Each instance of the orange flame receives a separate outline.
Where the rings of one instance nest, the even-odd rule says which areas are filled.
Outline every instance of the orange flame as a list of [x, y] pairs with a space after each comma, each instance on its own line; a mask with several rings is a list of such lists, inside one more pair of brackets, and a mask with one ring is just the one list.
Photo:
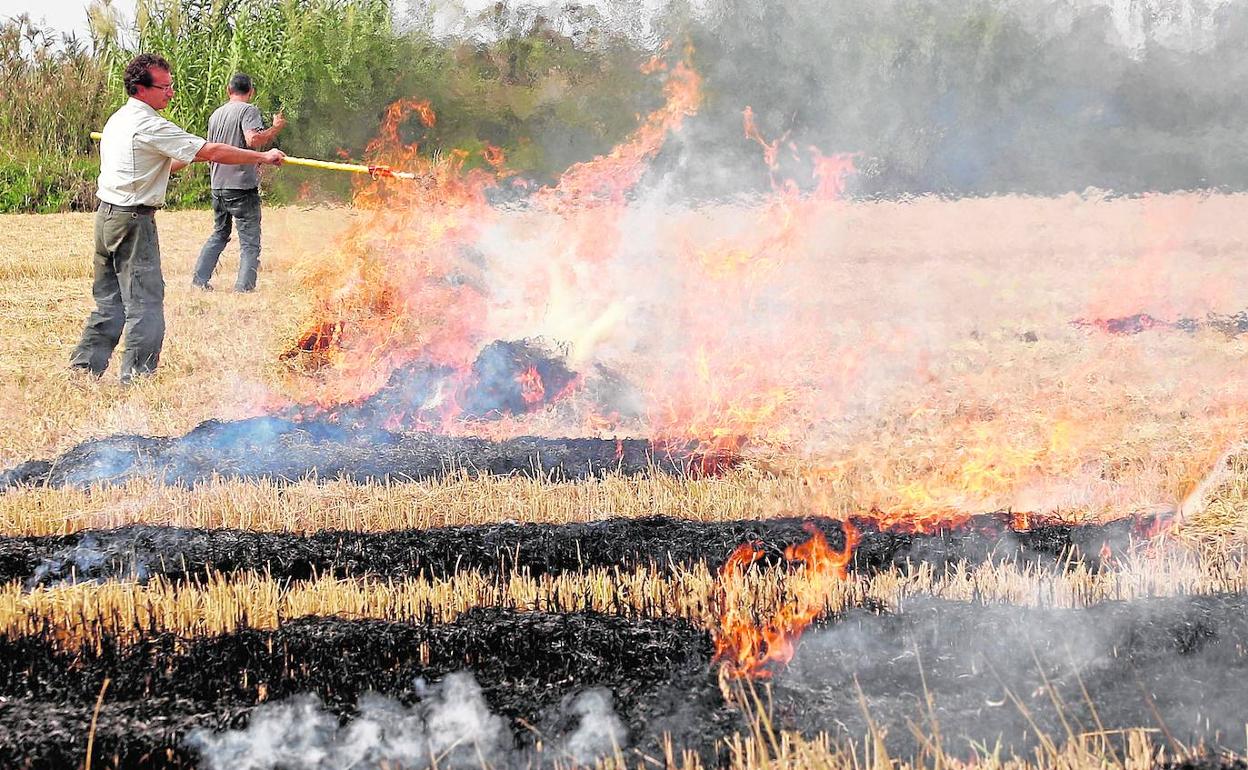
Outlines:
[[[420, 155], [418, 143], [403, 144], [400, 129], [411, 117], [427, 129], [437, 121], [428, 101], [402, 101], [389, 106], [378, 136], [369, 146], [371, 178], [361, 181], [353, 198], [358, 215], [336, 248], [305, 267], [301, 282], [312, 291], [312, 316], [296, 344], [282, 357], [292, 368], [285, 387], [296, 402], [326, 407], [356, 401], [380, 389], [394, 369], [417, 359], [466, 370], [479, 340], [476, 320], [482, 312], [483, 298], [459, 249], [488, 220], [491, 211], [483, 194], [496, 178], [483, 170], [464, 171], [462, 154], [452, 153], [433, 159]], [[419, 180], [394, 180], [391, 168], [413, 169]]]
[[[389, 106], [377, 137], [367, 148], [373, 177], [357, 187], [353, 203], [364, 215], [353, 222], [338, 248], [307, 268], [302, 280], [314, 297], [312, 315], [295, 344], [281, 357], [291, 368], [284, 388], [295, 402], [324, 408], [359, 401], [380, 389], [395, 369], [417, 360], [465, 371], [482, 343], [487, 297], [481, 267], [472, 261], [472, 244], [500, 215], [486, 200], [485, 191], [509, 173], [502, 150], [489, 144], [481, 152], [489, 169], [464, 170], [468, 154], [458, 149], [434, 158], [421, 154], [419, 143], [404, 143], [404, 126], [412, 120], [428, 129], [437, 123], [429, 101], [405, 100]], [[645, 119], [627, 140], [608, 154], [570, 168], [555, 186], [537, 191], [535, 199], [569, 230], [567, 240], [586, 254], [598, 253], [604, 233], [613, 230], [628, 190], [636, 184], [667, 136], [697, 109], [700, 77], [682, 63], [666, 73], [666, 104]], [[394, 179], [392, 168], [411, 169], [417, 181]], [[451, 404], [446, 411], [446, 420], [454, 419], [458, 410]], [[531, 386], [525, 395], [541, 398]]]
[[756, 142], [762, 147], [764, 161], [770, 170], [774, 171], [778, 164], [778, 152], [780, 144], [786, 136], [782, 136], [769, 142], [764, 138], [757, 126], [752, 108], [748, 105], [744, 110], [743, 115], [744, 131], [746, 137]]
[[502, 148], [487, 143], [481, 151], [482, 158], [487, 164], [491, 166], [500, 177], [512, 175], [511, 172], [505, 168], [506, 156]]
[[803, 528], [812, 536], [805, 543], [787, 548], [784, 555], [787, 560], [800, 563], [812, 590], [799, 592], [793, 602], [783, 607], [766, 623], [757, 624], [740, 610], [745, 570], [764, 555], [756, 542], [742, 544], [736, 548], [720, 572], [721, 614], [715, 634], [715, 662], [721, 663], [725, 672], [735, 678], [769, 678], [792, 659], [802, 633], [825, 607], [829, 588], [847, 579], [847, 567], [859, 539], [858, 530], [847, 521], [843, 523], [845, 545], [841, 551], [833, 550], [820, 530], [809, 522]]
[[542, 402], [545, 397], [545, 388], [540, 374], [535, 366], [531, 366], [516, 376], [521, 389], [521, 395], [526, 404], [534, 405]]
[[[802, 462], [802, 506], [835, 514], [866, 509], [880, 527], [921, 530], [964, 522], [973, 513], [996, 510], [1122, 514], [1185, 498], [1209, 470], [1202, 448], [1226, 446], [1248, 425], [1248, 372], [1229, 348], [1199, 335], [1186, 341], [1160, 334], [1145, 349], [1130, 338], [1071, 340], [1062, 337], [1078, 308], [1139, 312], [1125, 320], [1144, 327], [1204, 303], [1171, 308], [1110, 285], [1080, 287], [1082, 255], [1119, 253], [1122, 243], [1170, 257], [1204, 248], [1185, 223], [1194, 216], [1232, 222], [1242, 203], [1205, 196], [1107, 204], [1083, 200], [842, 202], [856, 160], [767, 135], [752, 110], [744, 111], [744, 142], [757, 145], [772, 182], [769, 193], [747, 201], [667, 205], [659, 215], [633, 196], [651, 158], [699, 105], [701, 81], [687, 63], [661, 67], [658, 59], [647, 68], [664, 79], [667, 101], [615, 150], [569, 169], [556, 185], [535, 192], [531, 208], [504, 213], [488, 204], [485, 193], [505, 173], [502, 154], [483, 149], [484, 168], [468, 171], [464, 154], [421, 155], [412, 140], [437, 121], [427, 101], [394, 105], [368, 159], [375, 167], [412, 169], [421, 175], [416, 183], [385, 177], [362, 180], [347, 237], [302, 276], [313, 310], [284, 357], [291, 371], [285, 394], [303, 404], [330, 405], [365, 397], [384, 385], [394, 368], [419, 359], [464, 371], [484, 340], [546, 335], [570, 345], [570, 367], [593, 377], [590, 361], [615, 371], [636, 396], [558, 411], [596, 433], [638, 432], [681, 452], [696, 444], [710, 457], [747, 451], [762, 462]], [[999, 264], [1019, 275], [1038, 252], [1051, 257], [1055, 244], [1016, 233], [1067, 233], [1081, 239], [1067, 261], [1049, 265], [1044, 293], [992, 278]], [[791, 157], [808, 162], [812, 176], [796, 182], [779, 176]], [[457, 413], [453, 385], [441, 399], [446, 429]], [[1143, 288], [1166, 288], [1183, 276], [1172, 270]], [[1179, 363], [1159, 378], [1153, 352]], [[550, 427], [531, 415], [523, 430]], [[1096, 294], [1110, 295], [1112, 307], [1100, 308]], [[1024, 512], [1014, 526], [1032, 524]]]
[[682, 61], [673, 67], [664, 86], [665, 105], [647, 117], [628, 139], [606, 154], [584, 163], [575, 164], [564, 173], [555, 187], [539, 191], [536, 199], [551, 211], [568, 211], [610, 203], [624, 203], [626, 193], [634, 188], [647, 168], [646, 162], [657, 153], [670, 133], [679, 130], [686, 118], [695, 114], [701, 99], [701, 76]]
[[[777, 181], [778, 152], [784, 137], [769, 141], [759, 131], [752, 109], [746, 107], [743, 118], [746, 136], [759, 144], [772, 179], [772, 191], [757, 206], [745, 211], [729, 233], [718, 232], [703, 241], [684, 231], [674, 234], [686, 255], [683, 265], [690, 285], [713, 285], [715, 290], [685, 298], [680, 310], [690, 319], [680, 326], [689, 330], [690, 365], [686, 371], [671, 374], [660, 385], [655, 413], [650, 417], [659, 438], [680, 444], [694, 439], [708, 455], [738, 454], [747, 441], [781, 447], [795, 438], [785, 426], [801, 423], [794, 414], [813, 413], [822, 406], [804, 401], [795, 384], [795, 373], [808, 369], [810, 363], [797, 359], [781, 363], [789, 341], [778, 337], [768, 324], [749, 325], [731, 331], [704, 322], [722, 316], [721, 308], [750, 308], [774, 295], [792, 291], [791, 277], [785, 271], [801, 258], [802, 240], [809, 236], [811, 227], [837, 213], [848, 177], [854, 170], [853, 155], [824, 156], [812, 148], [816, 189], [805, 194], [793, 180]], [[849, 348], [832, 357], [837, 385], [854, 376], [858, 351]]]
[[[535, 192], [529, 208], [504, 212], [488, 204], [485, 192], [507, 173], [501, 151], [482, 149], [483, 167], [469, 172], [464, 153], [421, 154], [415, 141], [437, 122], [428, 101], [395, 104], [367, 159], [380, 173], [361, 181], [346, 237], [300, 276], [313, 308], [284, 358], [291, 372], [283, 394], [305, 405], [334, 405], [366, 397], [384, 384], [395, 368], [419, 359], [464, 372], [484, 341], [543, 335], [569, 344], [569, 367], [595, 377], [590, 361], [616, 372], [630, 394], [594, 403], [494, 424], [493, 432], [583, 429], [610, 436], [634, 431], [683, 454], [694, 444], [709, 458], [747, 451], [762, 464], [801, 463], [801, 507], [833, 514], [864, 511], [879, 527], [918, 530], [955, 525], [982, 511], [1114, 513], [1144, 510], [1188, 495], [1210, 468], [1202, 447], [1221, 447], [1241, 436], [1248, 421], [1248, 372], [1233, 350], [1202, 337], [1158, 334], [1145, 349], [1130, 338], [1065, 340], [1066, 324], [1079, 310], [1142, 311], [1124, 318], [1133, 329], [1199, 306], [1160, 306], [1117, 287], [1079, 286], [1086, 253], [1111, 254], [1134, 243], [1134, 251], [1199, 254], [1204, 238], [1186, 237], [1190, 217], [1233, 222], [1242, 203], [1205, 196], [1107, 204], [1080, 200], [843, 202], [855, 156], [829, 154], [765, 132], [753, 110], [744, 110], [744, 144], [757, 147], [772, 183], [768, 193], [745, 201], [665, 205], [660, 213], [633, 198], [648, 163], [700, 103], [701, 82], [688, 63], [660, 66], [661, 58], [646, 68], [663, 79], [667, 101], [613, 151], [569, 169], [557, 184]], [[1040, 294], [1017, 282], [992, 280], [999, 264], [1020, 275], [1037, 254], [1054, 255], [1050, 234], [1070, 231], [1077, 257], [1051, 263]], [[440, 430], [470, 430], [456, 422], [455, 385], [437, 396]], [[782, 179], [791, 157], [810, 166], [809, 179]], [[1180, 363], [1158, 378], [1153, 352]], [[412, 169], [417, 183], [387, 177], [384, 168]], [[1183, 276], [1172, 271], [1144, 288], [1166, 288]], [[1032, 526], [1028, 513], [1019, 513], [1014, 527]], [[1113, 298], [1112, 307], [1100, 308], [1098, 292]]]

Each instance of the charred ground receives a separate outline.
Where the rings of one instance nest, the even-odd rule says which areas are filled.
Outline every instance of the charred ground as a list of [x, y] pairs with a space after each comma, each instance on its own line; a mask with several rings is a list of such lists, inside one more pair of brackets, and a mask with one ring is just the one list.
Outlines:
[[[661, 517], [617, 518], [586, 524], [501, 524], [384, 532], [322, 531], [307, 535], [223, 529], [211, 530], [136, 525], [109, 530], [90, 530], [62, 536], [0, 537], [0, 581], [22, 581], [30, 587], [79, 580], [167, 578], [173, 580], [257, 570], [279, 578], [302, 580], [317, 576], [385, 578], [444, 577], [463, 571], [494, 573], [521, 571], [536, 576], [603, 568], [651, 567], [661, 571], [703, 564], [717, 570], [741, 542], [756, 541], [765, 553], [764, 564], [782, 563], [785, 549], [809, 539], [806, 523], [815, 525], [835, 550], [845, 547], [844, 526], [837, 520], [792, 518], [708, 522]], [[975, 516], [964, 524], [927, 533], [905, 533], [878, 529], [870, 520], [855, 520], [860, 536], [850, 567], [865, 573], [929, 563], [940, 571], [957, 563], [1014, 562], [1083, 564], [1098, 570], [1105, 555], [1120, 555], [1150, 520], [1123, 519], [1102, 525], [1039, 523], [1025, 530], [1014, 530], [1010, 513]]]
[[[95, 484], [119, 484], [139, 477], [182, 487], [216, 478], [297, 481], [310, 478], [386, 482], [420, 481], [456, 473], [527, 476], [555, 481], [597, 478], [609, 473], [630, 475], [652, 472], [695, 475], [714, 473], [736, 464], [738, 458], [699, 452], [696, 442], [657, 443], [635, 438], [549, 438], [525, 436], [496, 441], [471, 435], [473, 426], [558, 405], [575, 391], [583, 393], [593, 411], [618, 415], [634, 397], [626, 380], [599, 366], [586, 378], [567, 368], [564, 353], [539, 340], [496, 341], [484, 346], [467, 370], [420, 361], [395, 369], [385, 385], [367, 397], [327, 407], [313, 404], [296, 404], [266, 415], [235, 421], [207, 420], [181, 437], [119, 435], [82, 442], [56, 459], [26, 461], [0, 473], [0, 491], [19, 486], [86, 487]], [[444, 430], [453, 422], [459, 431]]]
[[[721, 739], [746, 727], [743, 715], [726, 704], [717, 685], [708, 632], [681, 621], [629, 619], [596, 613], [550, 614], [477, 609], [444, 626], [308, 617], [269, 631], [248, 630], [199, 640], [154, 633], [138, 643], [104, 645], [71, 653], [47, 635], [0, 639], [0, 762], [13, 767], [56, 767], [77, 763], [83, 754], [93, 706], [107, 677], [109, 684], [95, 739], [100, 766], [181, 767], [196, 761], [183, 739], [191, 728], [239, 729], [260, 705], [311, 693], [345, 721], [352, 719], [362, 694], [372, 691], [408, 704], [421, 700], [424, 686], [463, 669], [473, 672], [492, 711], [505, 718], [518, 751], [570, 728], [567, 699], [588, 687], [605, 687], [628, 732], [627, 751], [656, 755], [660, 731], [667, 731], [714, 763], [721, 763]], [[923, 600], [892, 614], [862, 607], [830, 618], [805, 638], [792, 665], [771, 687], [775, 720], [784, 728], [859, 738], [868, 729], [856, 690], [861, 685], [868, 712], [893, 752], [921, 751], [908, 724], [940, 727], [926, 734], [960, 756], [986, 745], [1026, 753], [1040, 745], [1039, 733], [1059, 741], [1071, 732], [1154, 726], [1175, 740], [1214, 750], [1242, 739], [1242, 679], [1248, 668], [1241, 641], [1248, 632], [1248, 598], [1240, 594], [1108, 603], [1081, 610], [1049, 610]]]
[[348, 430], [331, 421], [294, 421], [279, 417], [260, 417], [237, 421], [207, 420], [183, 437], [116, 436], [84, 442], [56, 459], [29, 461], [0, 473], [0, 491], [19, 486], [86, 487], [95, 484], [118, 484], [135, 479], [146, 479], [185, 487], [216, 478], [287, 481], [292, 482], [310, 478], [350, 480], [357, 483], [419, 481], [457, 473], [503, 475], [516, 474], [555, 481], [597, 478], [609, 473], [632, 475], [646, 473], [697, 474], [706, 469], [731, 465], [731, 458], [708, 458], [693, 452], [671, 452], [643, 439], [543, 438], [528, 436], [499, 441], [418, 431], [398, 433], [382, 430]]
[[594, 613], [562, 615], [476, 610], [447, 625], [429, 626], [322, 618], [298, 620], [273, 631], [249, 631], [190, 641], [162, 633], [136, 645], [110, 645], [83, 653], [60, 652], [50, 640], [32, 637], [0, 640], [4, 669], [0, 710], [0, 764], [17, 767], [60, 767], [74, 764], [85, 750], [86, 724], [105, 677], [110, 677], [109, 704], [96, 737], [100, 757], [118, 757], [123, 767], [193, 767], [196, 755], [181, 742], [189, 729], [241, 727], [257, 704], [312, 693], [331, 711], [349, 719], [362, 693], [381, 693], [408, 705], [419, 700], [425, 683], [465, 669], [473, 672], [492, 711], [509, 720], [515, 747], [530, 747], [542, 737], [553, 738], [569, 728], [565, 705], [570, 696], [597, 686], [607, 688], [635, 746], [657, 753], [661, 732], [672, 732], [680, 743], [714, 754], [718, 738], [742, 726], [740, 716], [724, 705], [708, 663], [711, 650], [707, 634], [685, 622], [673, 620], [631, 620]]

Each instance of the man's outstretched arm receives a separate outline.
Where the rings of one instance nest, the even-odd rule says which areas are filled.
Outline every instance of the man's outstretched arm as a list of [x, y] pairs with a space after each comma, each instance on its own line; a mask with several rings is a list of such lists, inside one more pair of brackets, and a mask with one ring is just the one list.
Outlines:
[[[277, 149], [261, 152], [240, 148], [227, 144], [211, 142], [206, 142], [194, 157], [194, 162], [204, 162], [208, 161], [231, 165], [261, 164], [279, 166], [285, 157], [284, 153]], [[171, 167], [171, 172], [179, 171], [189, 164], [179, 161], [174, 161]]]

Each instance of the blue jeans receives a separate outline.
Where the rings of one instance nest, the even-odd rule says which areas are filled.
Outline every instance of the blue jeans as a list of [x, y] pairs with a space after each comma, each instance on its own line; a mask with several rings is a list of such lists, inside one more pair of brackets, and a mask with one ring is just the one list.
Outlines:
[[204, 245], [197, 261], [193, 282], [197, 286], [205, 286], [211, 278], [222, 252], [229, 241], [233, 224], [237, 222], [241, 253], [238, 277], [235, 286], [235, 291], [250, 291], [255, 289], [260, 260], [261, 242], [261, 204], [258, 189], [245, 190], [213, 189], [212, 194], [214, 217], [214, 230]]

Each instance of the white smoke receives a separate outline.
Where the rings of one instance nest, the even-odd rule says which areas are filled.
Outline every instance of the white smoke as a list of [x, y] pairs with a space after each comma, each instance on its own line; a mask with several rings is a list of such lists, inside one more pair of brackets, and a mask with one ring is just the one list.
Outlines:
[[705, 19], [715, 0], [694, 0], [690, 3], [673, 0], [585, 0], [576, 3], [563, 0], [511, 0], [499, 3], [492, 0], [412, 0], [409, 5], [409, 22], [439, 40], [463, 40], [481, 44], [491, 44], [512, 36], [523, 36], [542, 29], [548, 29], [584, 45], [620, 38], [644, 48], [657, 48], [672, 31], [665, 28], [665, 20], [676, 8], [698, 19]]
[[[775, 0], [544, 0], [409, 0], [406, 11], [395, 15], [441, 41], [459, 40], [488, 45], [511, 36], [523, 36], [542, 29], [552, 30], [579, 43], [597, 43], [617, 39], [646, 48], [654, 48], [682, 31], [677, 26], [692, 23], [712, 26], [728, 12], [749, 12]], [[1040, 4], [1030, 0], [993, 0], [987, 5], [1031, 19], [1034, 25], [1066, 31], [1074, 18], [1089, 11], [1104, 10], [1109, 16], [1114, 34], [1104, 41], [1140, 53], [1151, 43], [1174, 51], [1189, 52], [1205, 49], [1216, 41], [1222, 13], [1234, 0], [1052, 0]]]
[[[366, 768], [462, 768], [495, 766], [518, 755], [504, 718], [492, 713], [477, 681], [470, 672], [457, 672], [431, 688], [417, 682], [422, 699], [411, 707], [375, 692], [362, 695], [357, 705], [358, 714], [345, 725], [313, 695], [302, 695], [256, 708], [246, 729], [217, 732], [206, 729], [193, 730], [186, 738], [187, 745], [199, 752], [203, 765], [210, 770], [277, 770], [281, 768], [308, 768], [314, 770], [362, 770]], [[618, 751], [625, 743], [628, 733], [613, 708], [609, 691], [594, 688], [572, 697], [566, 710], [577, 718], [575, 731], [563, 738], [547, 739], [554, 758], [586, 765]]]
[[624, 744], [628, 732], [614, 710], [610, 693], [604, 689], [597, 688], [580, 693], [573, 699], [570, 710], [579, 718], [578, 728], [565, 740], [563, 753], [577, 765], [591, 764], [597, 759], [617, 753]]
[[168, 553], [182, 535], [177, 532], [139, 526], [101, 532], [86, 532], [74, 545], [59, 549], [43, 559], [26, 582], [26, 588], [63, 586], [83, 582], [103, 582], [109, 580], [132, 580], [143, 583], [162, 565], [161, 553]]
[[[1226, 595], [1105, 603], [1086, 609], [1052, 609], [951, 602], [916, 596], [904, 601], [896, 614], [878, 615], [860, 610], [829, 628], [806, 633], [793, 665], [774, 681], [782, 699], [800, 692], [808, 730], [827, 730], [833, 738], [853, 739], [879, 728], [890, 751], [901, 756], [924, 750], [912, 731], [935, 719], [946, 747], [991, 746], [1002, 757], [1025, 757], [1037, 750], [1045, 735], [1059, 743], [1066, 730], [1082, 736], [1123, 734], [1132, 729], [1162, 729], [1170, 739], [1193, 746], [1221, 735], [1228, 744], [1244, 732], [1248, 701], [1238, 680], [1226, 673], [1241, 662], [1241, 605]], [[842, 695], [860, 691], [863, 705]], [[876, 723], [869, 728], [864, 712]]]
[[1072, 4], [1076, 7], [1103, 7], [1108, 9], [1120, 43], [1135, 52], [1142, 52], [1150, 42], [1175, 51], [1195, 51], [1210, 47], [1217, 39], [1220, 12], [1231, 4], [1231, 0], [1082, 0]]

